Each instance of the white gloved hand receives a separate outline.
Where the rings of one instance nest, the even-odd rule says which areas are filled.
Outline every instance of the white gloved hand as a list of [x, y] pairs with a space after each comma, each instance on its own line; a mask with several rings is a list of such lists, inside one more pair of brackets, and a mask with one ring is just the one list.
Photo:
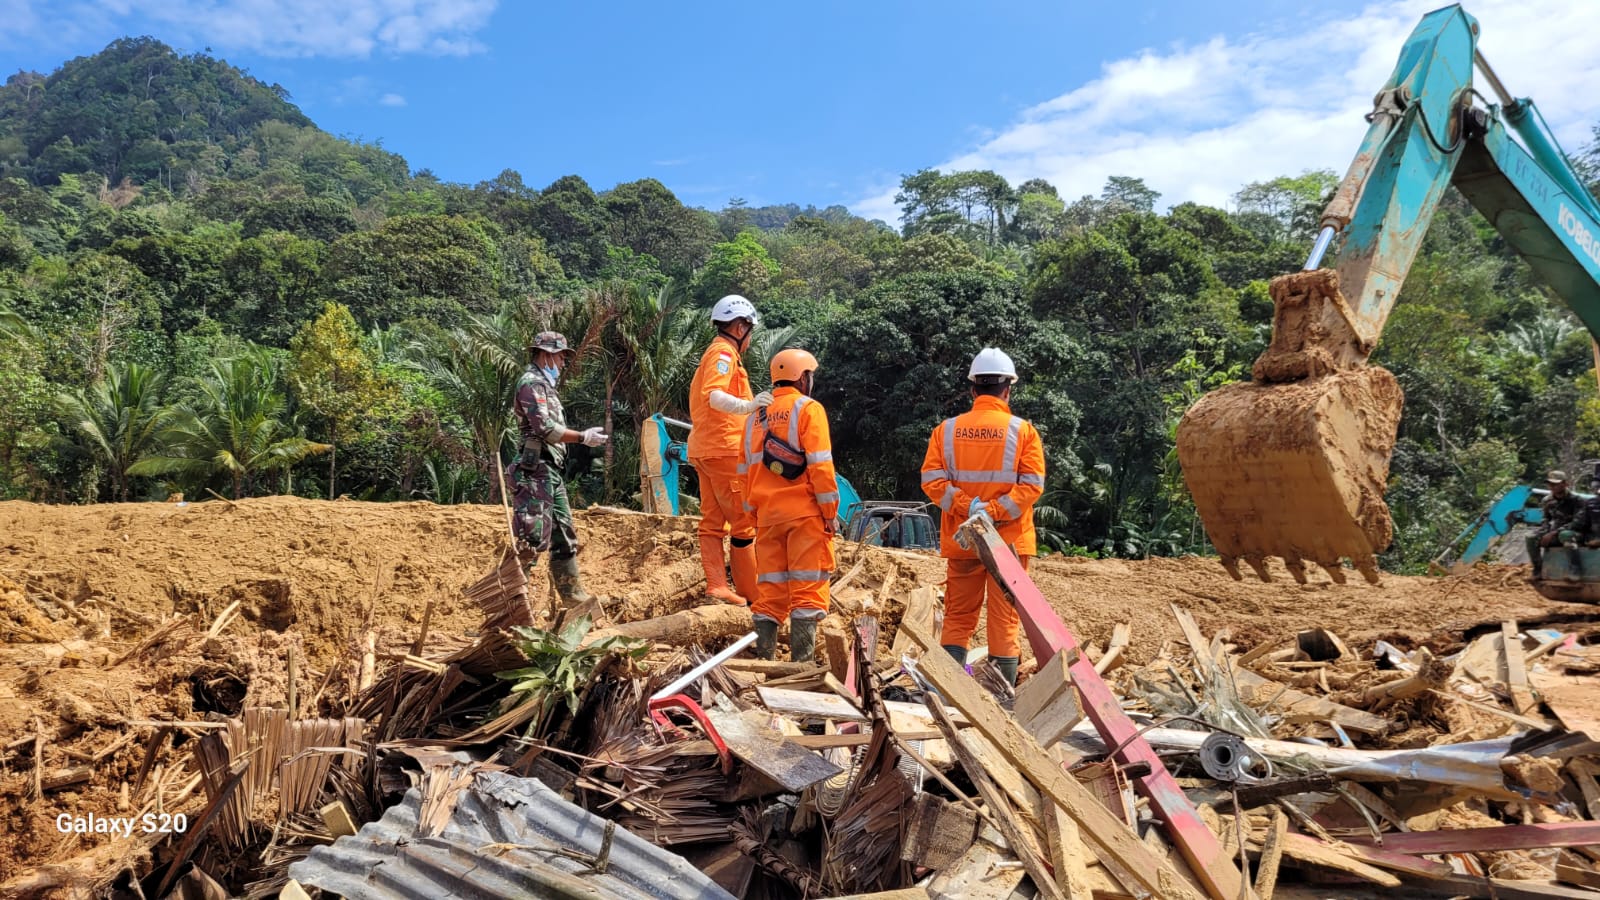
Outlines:
[[771, 405], [774, 399], [771, 391], [762, 391], [753, 398], [752, 402], [756, 409], [765, 408]]
[[587, 429], [582, 432], [582, 443], [588, 447], [597, 447], [603, 445], [608, 441], [608, 437], [598, 425]]

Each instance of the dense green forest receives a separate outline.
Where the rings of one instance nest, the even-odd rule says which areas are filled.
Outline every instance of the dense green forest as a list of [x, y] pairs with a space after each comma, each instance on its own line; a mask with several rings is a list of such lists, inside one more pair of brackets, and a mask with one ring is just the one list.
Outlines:
[[[1301, 264], [1333, 172], [1311, 171], [1240, 187], [1230, 211], [1184, 203], [1157, 214], [1160, 195], [1135, 175], [1110, 178], [1100, 195], [1066, 199], [1042, 179], [1012, 185], [992, 171], [918, 171], [901, 182], [901, 230], [832, 207], [688, 208], [653, 178], [597, 189], [572, 174], [533, 188], [514, 170], [473, 185], [444, 182], [379, 145], [347, 141], [317, 130], [286, 94], [206, 55], [182, 56], [146, 37], [122, 40], [46, 75], [21, 71], [0, 87], [0, 497], [82, 502], [276, 493], [449, 503], [493, 500], [495, 455], [512, 453], [508, 400], [527, 335], [552, 326], [582, 348], [564, 391], [575, 423], [605, 423], [617, 438], [603, 450], [574, 452], [568, 473], [581, 502], [636, 503], [638, 426], [653, 411], [685, 416], [688, 376], [710, 332], [704, 310], [729, 291], [752, 297], [766, 320], [749, 362], [759, 382], [767, 355], [786, 343], [810, 348], [821, 358], [818, 395], [830, 411], [840, 469], [867, 495], [920, 499], [917, 473], [931, 426], [965, 405], [964, 367], [982, 345], [1006, 347], [1025, 373], [1013, 405], [1042, 429], [1051, 472], [1039, 522], [1053, 550], [1133, 556], [1206, 550], [1172, 450], [1176, 421], [1201, 392], [1246, 375], [1271, 330], [1267, 279]], [[1542, 469], [1600, 455], [1600, 408], [1588, 335], [1479, 216], [1451, 192], [1374, 356], [1401, 379], [1407, 402], [1389, 495], [1398, 522], [1390, 569], [1418, 569], [1501, 489]], [[1600, 155], [1590, 146], [1579, 161], [1591, 174]]]

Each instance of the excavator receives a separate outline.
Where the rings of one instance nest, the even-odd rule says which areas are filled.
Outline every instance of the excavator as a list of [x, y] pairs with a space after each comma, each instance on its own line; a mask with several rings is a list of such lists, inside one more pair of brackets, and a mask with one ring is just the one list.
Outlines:
[[[1479, 23], [1457, 4], [1426, 14], [1407, 40], [1392, 75], [1376, 96], [1365, 139], [1328, 204], [1304, 270], [1271, 281], [1274, 315], [1270, 345], [1254, 362], [1251, 381], [1228, 385], [1202, 396], [1183, 416], [1176, 435], [1180, 465], [1204, 525], [1228, 573], [1241, 580], [1240, 561], [1268, 581], [1267, 558], [1280, 556], [1296, 581], [1306, 582], [1308, 562], [1322, 567], [1335, 582], [1344, 583], [1344, 558], [1374, 585], [1381, 578], [1376, 557], [1392, 541], [1393, 524], [1383, 497], [1403, 403], [1402, 389], [1390, 371], [1367, 364], [1447, 186], [1454, 185], [1596, 336], [1600, 336], [1600, 205], [1585, 188], [1531, 99], [1512, 96], [1478, 50]], [[1533, 585], [1546, 597], [1600, 599], [1600, 550], [1580, 570]], [[1332, 269], [1322, 262], [1337, 240], [1341, 243]], [[1485, 97], [1474, 84], [1474, 68], [1492, 97]]]

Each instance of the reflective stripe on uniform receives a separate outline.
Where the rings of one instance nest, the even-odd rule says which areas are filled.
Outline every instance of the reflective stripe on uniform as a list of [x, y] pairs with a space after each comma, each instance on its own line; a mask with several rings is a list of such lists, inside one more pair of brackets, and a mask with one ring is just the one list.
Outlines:
[[800, 413], [802, 408], [811, 400], [807, 397], [803, 395], [796, 398], [792, 409], [789, 423], [788, 442], [790, 446], [796, 449], [800, 449], [799, 431]]
[[829, 491], [816, 494], [816, 500], [818, 504], [835, 503], [839, 502], [839, 495], [837, 491]]
[[1017, 475], [1016, 482], [1019, 484], [1042, 487], [1044, 486], [1044, 476], [1037, 474], [1026, 473]]
[[1001, 471], [1013, 473], [1016, 471], [1016, 460], [1021, 428], [1023, 420], [1018, 417], [1012, 416], [1009, 421], [1001, 466]]
[[1013, 519], [1022, 517], [1022, 510], [1009, 494], [1005, 494], [995, 500]]
[[807, 452], [805, 455], [808, 464], [815, 464], [825, 462], [833, 462], [833, 456], [831, 451], [821, 451], [819, 452]]
[[942, 469], [924, 471], [921, 476], [921, 484], [925, 485], [937, 480], [948, 480], [950, 477], [950, 473]]
[[831, 573], [823, 570], [788, 570], [761, 574], [757, 579], [759, 583], [782, 583], [795, 581], [806, 582], [824, 581]]
[[1010, 472], [982, 470], [968, 470], [958, 469], [949, 471], [950, 479], [958, 482], [981, 483], [1002, 483], [1013, 484], [1018, 482], [1018, 476]]
[[958, 490], [954, 485], [947, 485], [944, 493], [938, 503], [939, 507], [946, 512], [950, 511]]
[[798, 609], [793, 609], [790, 613], [790, 618], [802, 620], [819, 620], [825, 618], [829, 611], [824, 609], [803, 608]]

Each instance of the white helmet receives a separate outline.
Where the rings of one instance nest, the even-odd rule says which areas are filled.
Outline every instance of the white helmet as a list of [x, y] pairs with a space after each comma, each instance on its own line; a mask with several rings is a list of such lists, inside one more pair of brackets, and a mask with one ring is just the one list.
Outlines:
[[759, 317], [752, 303], [741, 295], [728, 295], [719, 300], [713, 307], [710, 318], [713, 323], [721, 323], [730, 322], [742, 318], [749, 319], [752, 325], [759, 325]]
[[1010, 383], [1015, 383], [1018, 379], [1015, 367], [1010, 357], [1004, 352], [996, 348], [985, 347], [974, 357], [969, 371], [968, 380], [976, 383], [981, 376], [997, 376], [1006, 378]]

